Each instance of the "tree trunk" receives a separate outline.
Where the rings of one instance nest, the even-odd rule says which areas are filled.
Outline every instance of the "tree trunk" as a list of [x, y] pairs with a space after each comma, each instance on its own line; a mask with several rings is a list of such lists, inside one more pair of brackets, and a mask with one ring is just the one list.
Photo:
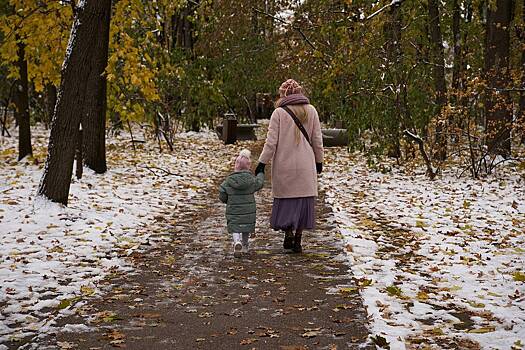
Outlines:
[[81, 179], [83, 174], [83, 131], [81, 127], [78, 131], [78, 134], [76, 142], [75, 152], [76, 168], [75, 174], [77, 179]]
[[[521, 16], [522, 22], [518, 34], [518, 38], [520, 39], [521, 51], [521, 87], [525, 89], [525, 1], [523, 1], [522, 8], [522, 12]], [[518, 127], [521, 128], [521, 144], [525, 144], [525, 92], [521, 91], [520, 93], [518, 115], [518, 119], [519, 123]]]
[[14, 90], [15, 117], [19, 128], [19, 155], [18, 159], [20, 160], [29, 155], [32, 155], [29, 106], [28, 79], [27, 61], [25, 59], [25, 44], [19, 39], [17, 44], [18, 46], [18, 59], [17, 63], [19, 71], [20, 77], [15, 83]]
[[67, 205], [75, 151], [75, 146], [82, 114], [77, 112], [79, 107], [83, 106], [86, 97], [87, 85], [81, 82], [88, 82], [92, 69], [94, 51], [93, 49], [102, 38], [97, 37], [100, 32], [98, 28], [107, 16], [108, 0], [81, 0], [76, 7], [76, 13], [67, 49], [62, 71], [62, 78], [53, 120], [45, 168], [38, 192], [39, 194], [53, 201]]
[[446, 104], [447, 100], [446, 91], [444, 50], [442, 43], [442, 37], [440, 25], [439, 0], [429, 0], [428, 4], [429, 26], [433, 67], [432, 67], [435, 89], [435, 101], [437, 112], [436, 138], [437, 150], [434, 155], [435, 158], [442, 161], [446, 159], [447, 152], [446, 151], [447, 146], [446, 129], [446, 122], [443, 117], [443, 108]]
[[391, 144], [389, 145], [388, 156], [398, 159], [401, 157], [401, 151], [400, 144], [401, 134], [400, 130], [401, 126], [404, 122], [406, 115], [406, 109], [401, 96], [402, 84], [400, 75], [396, 68], [400, 63], [402, 59], [401, 45], [402, 23], [401, 2], [390, 7], [388, 19], [385, 25], [385, 36], [387, 40], [385, 47], [386, 54], [385, 71], [391, 76], [391, 82], [395, 87], [394, 106], [395, 116], [390, 129], [392, 136]]
[[461, 12], [459, 4], [459, 0], [453, 0], [453, 19], [452, 23], [453, 43], [453, 49], [454, 53], [453, 60], [453, 66], [452, 89], [454, 90], [454, 94], [458, 94], [461, 87], [461, 69], [462, 63], [461, 54], [461, 34], [460, 30]]
[[186, 7], [181, 10], [175, 15], [171, 17], [172, 35], [173, 49], [182, 48], [190, 51], [193, 50], [194, 45], [195, 41], [195, 29], [193, 23], [189, 20], [189, 16], [193, 15], [194, 6], [198, 6], [200, 0], [198, 0], [187, 4]]
[[[193, 24], [188, 20], [187, 15], [184, 19], [184, 36], [185, 34], [184, 41], [184, 48], [188, 50], [192, 50], [193, 48]], [[189, 14], [190, 10], [189, 12], [188, 10], [188, 16]]]
[[485, 105], [486, 129], [486, 140], [489, 151], [493, 154], [497, 154], [506, 157], [510, 156], [511, 148], [512, 106], [512, 102], [507, 84], [511, 81], [510, 76], [509, 54], [510, 52], [510, 24], [514, 5], [512, 0], [497, 0], [495, 8], [489, 6], [487, 14], [485, 51], [485, 74], [487, 78], [487, 89]]
[[55, 85], [51, 83], [48, 83], [45, 87], [45, 93], [46, 115], [46, 119], [45, 121], [46, 127], [50, 125], [51, 124], [55, 106], [56, 105], [57, 95], [57, 90]]
[[86, 95], [82, 117], [81, 121], [83, 133], [83, 155], [85, 165], [99, 174], [105, 173], [107, 169], [106, 158], [105, 135], [107, 101], [106, 97], [107, 89], [107, 83], [105, 71], [108, 61], [109, 34], [111, 15], [111, 0], [100, 1], [99, 7], [103, 13], [95, 34], [98, 39], [92, 49], [93, 53], [91, 69], [87, 82]]

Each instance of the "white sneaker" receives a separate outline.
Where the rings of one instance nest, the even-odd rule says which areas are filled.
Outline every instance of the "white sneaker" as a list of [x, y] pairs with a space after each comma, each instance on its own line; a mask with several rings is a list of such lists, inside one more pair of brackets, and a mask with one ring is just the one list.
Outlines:
[[241, 253], [243, 249], [242, 244], [239, 242], [235, 242], [234, 245], [234, 256], [235, 258], [239, 258], [241, 257]]

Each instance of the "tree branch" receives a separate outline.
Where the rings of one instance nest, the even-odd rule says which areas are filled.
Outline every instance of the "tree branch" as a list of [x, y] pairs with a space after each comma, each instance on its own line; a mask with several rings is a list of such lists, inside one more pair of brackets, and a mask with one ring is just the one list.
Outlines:
[[[321, 52], [312, 42], [306, 35], [300, 27], [293, 25], [291, 25], [292, 29], [296, 31], [301, 35], [303, 39], [314, 51], [318, 51]], [[286, 25], [290, 25], [291, 24], [284, 20], [266, 12], [261, 10], [254, 7], [252, 7], [252, 10], [258, 13], [262, 14], [271, 18], [281, 23]], [[321, 60], [328, 66], [330, 66], [330, 64], [325, 58], [321, 56]]]
[[429, 157], [424, 147], [424, 141], [418, 135], [414, 134], [408, 130], [404, 130], [404, 135], [410, 139], [418, 144], [420, 152], [424, 160], [427, 167], [427, 173], [429, 176], [431, 180], [434, 180], [437, 174], [432, 165]]
[[167, 175], [164, 176], [172, 175], [173, 176], [182, 177], [182, 175], [174, 173], [171, 172], [165, 169], [158, 167], [145, 165], [143, 168], [148, 170], [154, 174], [155, 176], [159, 176], [158, 174], [153, 171], [153, 169], [158, 170], [159, 170]]
[[404, 0], [392, 0], [390, 3], [384, 6], [375, 12], [365, 18], [365, 20], [369, 20], [383, 12], [385, 10], [391, 7], [396, 6], [400, 6]]

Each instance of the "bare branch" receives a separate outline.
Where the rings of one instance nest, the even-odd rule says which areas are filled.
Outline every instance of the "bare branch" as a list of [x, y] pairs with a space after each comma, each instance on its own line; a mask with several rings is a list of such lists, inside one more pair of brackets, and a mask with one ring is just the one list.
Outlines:
[[384, 6], [375, 12], [365, 18], [365, 20], [369, 20], [381, 13], [385, 10], [391, 7], [396, 6], [400, 6], [401, 4], [404, 0], [392, 0], [390, 3]]
[[[293, 25], [291, 25], [292, 29], [296, 31], [301, 35], [303, 39], [314, 51], [318, 51], [321, 52], [312, 42], [306, 35], [300, 27]], [[291, 26], [289, 25], [291, 24], [284, 20], [266, 12], [262, 10], [252, 7], [252, 10], [258, 13], [262, 14], [271, 18], [283, 24], [287, 25]], [[325, 58], [321, 56], [321, 60], [328, 66], [330, 66], [330, 64]]]
[[404, 130], [404, 135], [413, 141], [414, 141], [418, 144], [420, 152], [424, 160], [427, 167], [427, 173], [432, 181], [433, 180], [434, 180], [437, 174], [437, 172], [433, 167], [429, 157], [424, 147], [424, 142], [421, 137], [413, 133], [408, 130]]
[[156, 169], [154, 170], [159, 170], [165, 174], [165, 176], [171, 175], [172, 176], [182, 177], [182, 175], [174, 173], [162, 168], [153, 166], [149, 166], [145, 165], [143, 168], [148, 170], [157, 176], [160, 176], [152, 170]]

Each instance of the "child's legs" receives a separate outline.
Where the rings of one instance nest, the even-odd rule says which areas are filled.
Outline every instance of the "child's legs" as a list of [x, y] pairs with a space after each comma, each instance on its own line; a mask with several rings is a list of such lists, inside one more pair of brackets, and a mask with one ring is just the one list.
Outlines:
[[242, 233], [242, 246], [246, 249], [248, 249], [249, 243], [249, 238], [250, 234], [248, 233]]
[[233, 239], [233, 254], [235, 258], [240, 258], [241, 256], [242, 247], [241, 240], [241, 233], [232, 233]]
[[241, 243], [241, 233], [232, 233], [233, 240], [233, 244], [240, 243]]

